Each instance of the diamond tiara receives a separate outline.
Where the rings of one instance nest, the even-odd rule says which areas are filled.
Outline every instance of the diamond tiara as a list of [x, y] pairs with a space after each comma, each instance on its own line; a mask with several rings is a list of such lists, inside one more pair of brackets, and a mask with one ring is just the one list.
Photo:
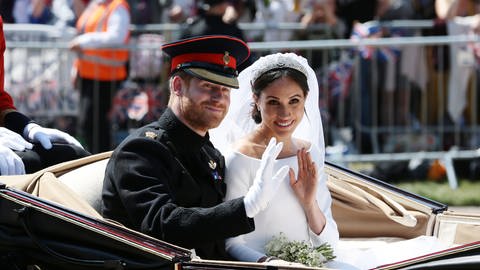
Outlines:
[[296, 70], [308, 77], [307, 71], [303, 64], [296, 60], [297, 55], [293, 53], [278, 53], [275, 54], [264, 56], [258, 59], [252, 66], [252, 76], [251, 83], [255, 82], [259, 77], [270, 70], [291, 68]]

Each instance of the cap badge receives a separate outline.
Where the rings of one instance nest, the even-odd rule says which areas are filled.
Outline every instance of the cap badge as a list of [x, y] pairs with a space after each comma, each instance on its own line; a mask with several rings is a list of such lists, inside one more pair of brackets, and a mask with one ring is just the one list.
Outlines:
[[228, 65], [228, 64], [230, 61], [230, 57], [229, 52], [225, 51], [223, 58], [224, 64], [227, 65]]
[[151, 131], [147, 131], [146, 133], [145, 131], [145, 136], [152, 139], [156, 139], [157, 135], [156, 133]]
[[210, 168], [213, 170], [215, 169], [217, 165], [215, 161], [211, 160], [208, 162]]

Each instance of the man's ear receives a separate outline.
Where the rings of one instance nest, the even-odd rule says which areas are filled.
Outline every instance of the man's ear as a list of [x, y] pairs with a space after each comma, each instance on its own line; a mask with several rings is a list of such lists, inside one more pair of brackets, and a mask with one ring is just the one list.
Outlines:
[[183, 89], [184, 85], [183, 81], [180, 76], [175, 76], [172, 78], [171, 85], [171, 90], [174, 95], [179, 96], [183, 95]]

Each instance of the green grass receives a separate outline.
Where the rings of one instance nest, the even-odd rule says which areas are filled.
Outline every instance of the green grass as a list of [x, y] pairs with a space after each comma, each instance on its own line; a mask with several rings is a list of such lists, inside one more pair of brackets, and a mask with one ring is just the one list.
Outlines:
[[480, 181], [459, 180], [457, 189], [451, 189], [447, 181], [434, 182], [426, 180], [421, 181], [403, 182], [395, 184], [398, 187], [417, 194], [448, 205], [451, 206], [480, 206]]

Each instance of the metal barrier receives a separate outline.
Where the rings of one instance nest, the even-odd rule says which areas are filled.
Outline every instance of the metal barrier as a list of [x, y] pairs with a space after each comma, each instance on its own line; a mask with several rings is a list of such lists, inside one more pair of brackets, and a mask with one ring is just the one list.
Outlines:
[[[449, 69], [448, 64], [451, 59], [446, 57], [451, 46], [467, 47], [480, 41], [478, 37], [465, 35], [451, 36], [416, 36], [353, 40], [349, 39], [261, 42], [249, 42], [254, 57], [277, 51], [294, 51], [307, 57], [317, 72], [321, 93], [320, 104], [328, 154], [327, 159], [333, 162], [340, 163], [392, 160], [407, 160], [419, 158], [444, 160], [450, 185], [455, 189], [457, 182], [451, 159], [467, 159], [480, 157], [479, 95], [476, 82], [478, 70], [475, 62], [470, 68], [472, 75], [467, 88], [466, 104], [460, 118], [452, 120], [449, 114]], [[59, 73], [68, 69], [73, 55], [68, 52], [66, 43], [49, 40], [30, 42], [9, 40], [7, 35], [7, 54], [9, 59], [16, 58], [15, 64], [11, 60], [6, 62], [8, 89], [15, 98], [19, 109], [32, 112], [30, 100], [45, 99], [45, 92], [32, 91], [35, 80], [15, 79], [14, 68], [18, 63], [15, 50], [25, 50], [27, 63], [35, 60], [28, 55], [39, 50], [42, 62], [52, 50], [56, 52], [53, 63], [61, 62], [62, 68], [52, 73], [59, 78], [54, 84], [63, 97], [74, 96], [72, 84]], [[160, 31], [164, 42], [168, 41], [181, 29], [181, 25], [149, 25], [133, 28], [137, 33], [150, 33]], [[416, 30], [427, 29], [433, 25], [431, 21], [418, 21], [414, 24], [402, 21], [383, 23], [389, 26], [402, 26]], [[152, 53], [158, 55], [159, 44], [133, 43], [128, 47], [132, 53], [142, 50], [153, 50]], [[58, 110], [61, 115], [75, 112], [74, 98], [56, 100], [64, 111]], [[290, 24], [281, 28], [294, 29], [299, 25]], [[249, 27], [256, 28], [262, 25], [242, 25], [244, 29]], [[25, 64], [31, 70], [36, 64]], [[56, 110], [46, 110], [45, 114], [50, 114]], [[24, 92], [16, 91], [23, 86]], [[331, 58], [333, 51], [337, 57]], [[369, 53], [371, 57], [365, 57], [365, 53]]]
[[4, 24], [4, 30], [7, 48], [5, 54], [5, 88], [14, 98], [16, 108], [43, 123], [49, 123], [57, 116], [62, 116], [63, 120], [57, 119], [57, 125], [61, 128], [69, 131], [68, 118], [77, 116], [77, 93], [72, 89], [71, 70], [74, 57], [69, 51], [64, 49], [66, 43], [75, 35], [75, 31], [67, 28], [63, 29], [48, 25], [14, 24]]

